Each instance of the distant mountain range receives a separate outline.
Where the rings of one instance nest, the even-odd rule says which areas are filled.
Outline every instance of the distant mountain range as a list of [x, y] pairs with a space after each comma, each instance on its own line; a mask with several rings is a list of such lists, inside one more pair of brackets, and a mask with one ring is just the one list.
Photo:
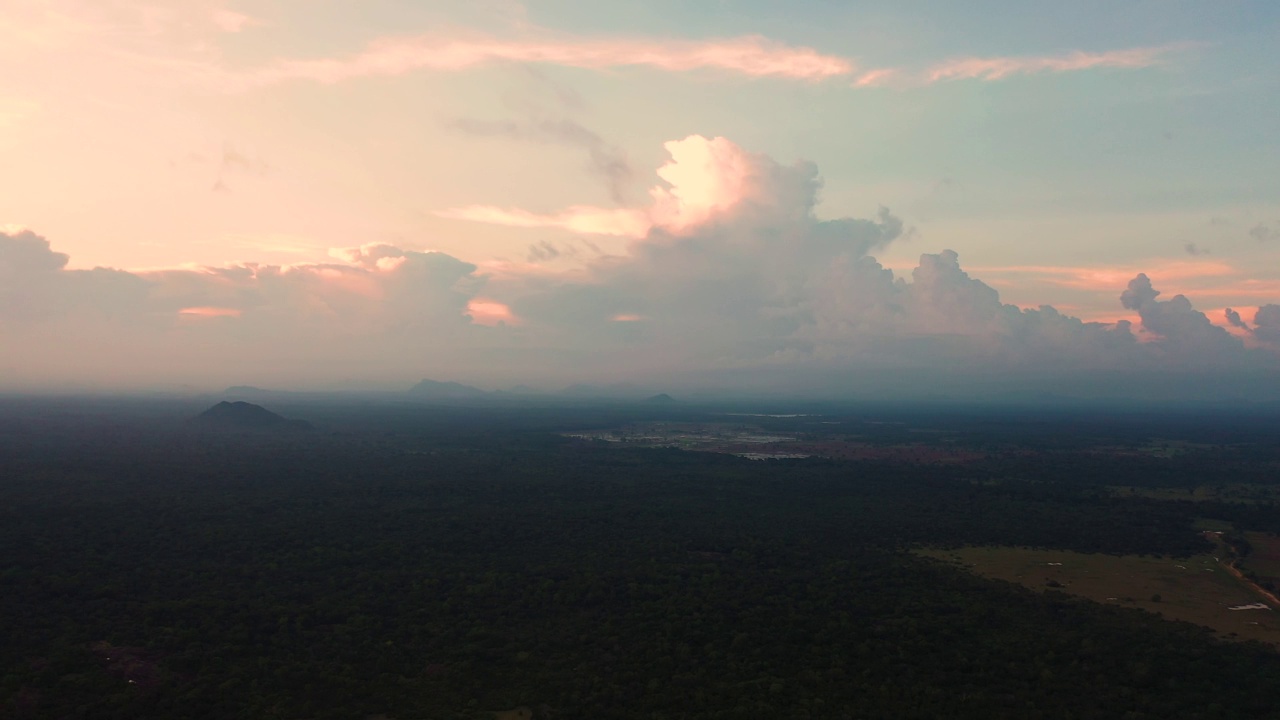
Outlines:
[[454, 382], [442, 382], [428, 379], [424, 379], [409, 389], [409, 393], [419, 397], [427, 398], [456, 400], [461, 399], [478, 399], [488, 397], [490, 393], [475, 387]]
[[216, 404], [192, 419], [192, 423], [201, 427], [217, 429], [264, 430], [292, 429], [299, 430], [313, 428], [307, 421], [286, 418], [255, 404], [241, 401], [232, 402], [224, 401]]
[[274, 390], [245, 385], [228, 387], [222, 394], [231, 400], [247, 400], [268, 401], [272, 399], [316, 399], [335, 396], [359, 396], [389, 400], [400, 399], [412, 399], [450, 403], [463, 402], [518, 402], [535, 400], [552, 401], [575, 401], [594, 400], [667, 404], [678, 402], [667, 393], [652, 394], [651, 390], [627, 383], [605, 385], [575, 384], [554, 392], [544, 392], [522, 384], [503, 390], [488, 391], [458, 382], [424, 379], [404, 391], [292, 391]]
[[595, 399], [643, 401], [658, 404], [672, 403], [676, 402], [671, 396], [665, 393], [650, 396], [642, 389], [632, 384], [622, 383], [603, 386], [584, 384], [575, 384], [554, 393], [542, 393], [526, 385], [518, 385], [508, 390], [486, 391], [472, 386], [450, 381], [446, 382], [424, 379], [409, 389], [409, 393], [417, 397], [439, 400], [480, 400], [484, 399], [501, 400], [532, 398]]

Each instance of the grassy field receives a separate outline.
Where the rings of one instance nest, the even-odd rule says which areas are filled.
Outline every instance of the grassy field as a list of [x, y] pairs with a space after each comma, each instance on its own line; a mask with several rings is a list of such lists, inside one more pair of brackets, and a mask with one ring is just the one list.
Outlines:
[[1252, 552], [1240, 562], [1241, 570], [1253, 570], [1261, 577], [1272, 581], [1280, 586], [1280, 537], [1260, 532], [1244, 532], [1245, 537], [1252, 547]]
[[1222, 637], [1259, 640], [1280, 646], [1280, 612], [1273, 610], [1228, 610], [1229, 607], [1259, 602], [1261, 598], [1233, 577], [1210, 555], [1200, 555], [1185, 559], [1090, 554], [1005, 547], [973, 547], [956, 550], [920, 550], [920, 554], [958, 565], [983, 576], [1011, 581], [1041, 591], [1055, 589], [1097, 601], [1162, 613], [1167, 618], [1186, 621], [1212, 628]]

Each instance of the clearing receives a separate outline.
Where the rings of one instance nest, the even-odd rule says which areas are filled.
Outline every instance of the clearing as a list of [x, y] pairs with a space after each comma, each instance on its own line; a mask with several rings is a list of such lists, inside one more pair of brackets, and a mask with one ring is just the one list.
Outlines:
[[1093, 554], [1008, 547], [970, 547], [956, 550], [919, 549], [918, 554], [953, 563], [985, 577], [1002, 579], [1040, 590], [1053, 589], [1105, 603], [1140, 608], [1174, 619], [1209, 627], [1227, 639], [1253, 639], [1280, 646], [1280, 611], [1267, 609], [1233, 611], [1228, 608], [1254, 604], [1264, 599], [1233, 575], [1211, 553], [1184, 559]]

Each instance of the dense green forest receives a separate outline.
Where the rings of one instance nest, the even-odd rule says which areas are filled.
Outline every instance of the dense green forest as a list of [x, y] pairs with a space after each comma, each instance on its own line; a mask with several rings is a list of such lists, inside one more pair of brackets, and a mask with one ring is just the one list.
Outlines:
[[[1277, 482], [1274, 426], [1251, 420], [1234, 432], [1217, 421], [1092, 421], [1081, 415], [1038, 421], [937, 414], [922, 417], [956, 430], [947, 440], [987, 450], [981, 461], [949, 465], [810, 459], [768, 461], [568, 439], [554, 430], [614, 423], [639, 411], [613, 409], [299, 408], [317, 430], [272, 432], [211, 431], [182, 424], [185, 408], [19, 403], [0, 411], [0, 716], [32, 718], [482, 718], [492, 711], [527, 705], [537, 718], [1268, 718], [1280, 707], [1280, 655], [1271, 646], [1217, 641], [1204, 629], [1151, 614], [985, 580], [905, 551], [915, 546], [1019, 545], [1103, 553], [1186, 555], [1207, 549], [1192, 525], [1198, 516], [1228, 521], [1240, 530], [1279, 531], [1280, 512], [1273, 504], [1116, 497], [1109, 486], [1193, 487], [1206, 482]], [[1138, 446], [1181, 433], [1197, 435], [1197, 449], [1170, 457], [1098, 452], [1097, 446]], [[874, 442], [901, 442], [914, 419], [876, 427]], [[818, 433], [813, 420], [762, 420]]]

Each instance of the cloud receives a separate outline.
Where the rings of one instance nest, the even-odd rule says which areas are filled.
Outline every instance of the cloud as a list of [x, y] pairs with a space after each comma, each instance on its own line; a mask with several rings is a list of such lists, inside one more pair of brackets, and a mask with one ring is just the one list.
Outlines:
[[529, 246], [527, 256], [528, 262], [535, 262], [553, 260], [557, 259], [563, 254], [562, 250], [555, 245], [547, 241], [543, 241]]
[[52, 251], [50, 243], [29, 230], [21, 229], [13, 233], [0, 232], [0, 287], [13, 287], [31, 274], [42, 274], [59, 270], [66, 266], [69, 260], [69, 255]]
[[1228, 325], [1233, 328], [1244, 331], [1244, 336], [1252, 339], [1263, 345], [1280, 349], [1280, 305], [1272, 304], [1259, 306], [1254, 312], [1253, 327], [1243, 320], [1239, 312], [1231, 308], [1226, 308], [1224, 312]]
[[791, 44], [757, 34], [733, 37], [695, 38], [619, 36], [579, 36], [538, 27], [524, 21], [509, 25], [505, 35], [464, 28], [436, 29], [429, 33], [381, 36], [341, 54], [311, 57], [273, 56], [254, 66], [232, 63], [223, 48], [229, 36], [267, 23], [232, 8], [221, 0], [175, 0], [166, 4], [140, 0], [71, 0], [65, 4], [25, 1], [8, 17], [0, 17], [0, 49], [24, 47], [58, 51], [60, 58], [72, 49], [87, 62], [77, 68], [87, 77], [110, 75], [113, 86], [102, 90], [114, 98], [133, 86], [180, 85], [237, 93], [297, 82], [331, 85], [365, 78], [396, 77], [416, 72], [454, 73], [501, 65], [554, 66], [601, 72], [638, 68], [676, 74], [699, 73], [808, 82], [843, 80], [856, 87], [891, 86], [911, 87], [958, 79], [996, 80], [1019, 75], [1104, 68], [1138, 68], [1158, 65], [1187, 44], [1030, 57], [961, 57], [921, 68], [861, 67], [853, 58], [817, 48]]
[[1253, 321], [1255, 326], [1254, 335], [1260, 341], [1280, 348], [1280, 305], [1268, 304], [1258, 308]]
[[853, 83], [855, 87], [931, 85], [939, 82], [961, 80], [997, 81], [1020, 75], [1073, 72], [1100, 68], [1129, 69], [1147, 68], [1167, 63], [1169, 55], [1186, 49], [1192, 45], [1182, 43], [1151, 47], [1144, 47], [1098, 52], [1076, 51], [1061, 55], [1026, 56], [965, 57], [948, 60], [921, 70], [912, 71], [901, 68], [880, 68], [862, 72]]
[[[5, 339], [4, 374], [9, 384], [76, 380], [136, 387], [162, 379], [228, 384], [316, 385], [338, 377], [374, 377], [394, 388], [425, 376], [501, 385], [527, 381], [543, 384], [651, 379], [671, 388], [713, 382], [746, 391], [895, 396], [940, 393], [969, 397], [986, 392], [1041, 391], [1102, 395], [1148, 391], [1155, 397], [1249, 393], [1279, 383], [1280, 305], [1260, 305], [1250, 329], [1234, 309], [1224, 314], [1238, 338], [1210, 321], [1184, 294], [1165, 299], [1147, 274], [1105, 277], [1134, 321], [1086, 322], [1049, 306], [1021, 307], [1004, 302], [997, 290], [968, 272], [952, 250], [923, 253], [911, 273], [897, 276], [873, 256], [903, 236], [903, 222], [886, 208], [867, 218], [817, 216], [823, 181], [812, 162], [782, 163], [721, 138], [690, 137], [671, 143], [646, 207], [609, 210], [573, 206], [557, 215], [511, 210], [483, 217], [582, 234], [581, 218], [627, 219], [629, 244], [618, 254], [581, 259], [571, 271], [533, 265], [490, 272], [446, 254], [373, 243], [334, 249], [331, 262], [282, 266], [253, 264], [142, 272], [68, 269], [68, 257], [28, 230], [0, 235], [0, 331]], [[1161, 278], [1218, 272], [1212, 262], [1183, 260], [1155, 268]], [[533, 244], [530, 262], [554, 259], [574, 245], [564, 240]], [[1098, 268], [1042, 269], [1042, 276], [1070, 281]]]
[[1230, 326], [1246, 330], [1250, 329], [1248, 324], [1244, 322], [1239, 313], [1231, 308], [1225, 308], [1224, 313], [1226, 320]]
[[596, 70], [624, 67], [644, 67], [671, 72], [713, 70], [753, 77], [775, 77], [804, 80], [816, 80], [853, 73], [853, 64], [849, 60], [804, 47], [794, 47], [759, 36], [706, 40], [670, 40], [619, 38], [596, 39], [565, 37], [538, 39], [503, 39], [475, 33], [377, 39], [361, 52], [348, 57], [305, 60], [282, 60], [257, 71], [252, 79], [256, 85], [293, 80], [306, 80], [329, 84], [360, 77], [399, 75], [418, 70], [459, 71], [496, 63], [537, 63]]
[[963, 58], [947, 61], [931, 68], [926, 73], [928, 82], [963, 79], [997, 80], [1011, 76], [1049, 72], [1056, 73], [1098, 68], [1146, 68], [1162, 63], [1168, 54], [1185, 46], [1170, 45], [1157, 47], [1136, 48], [1095, 53], [1076, 51], [1062, 56]]
[[456, 120], [450, 124], [452, 128], [471, 135], [483, 137], [504, 137], [517, 140], [552, 143], [583, 148], [588, 152], [590, 171], [606, 180], [610, 198], [621, 204], [624, 200], [626, 187], [635, 174], [625, 152], [618, 147], [607, 143], [601, 136], [577, 122], [567, 118], [532, 118], [523, 122], [507, 121], [487, 121], [467, 118]]
[[954, 252], [923, 255], [909, 283], [882, 267], [868, 254], [902, 236], [902, 222], [886, 209], [873, 219], [820, 220], [813, 215], [821, 185], [813, 164], [782, 165], [769, 158], [746, 152], [726, 140], [692, 137], [680, 142], [661, 175], [669, 182], [653, 191], [655, 208], [669, 201], [683, 204], [674, 221], [655, 222], [625, 257], [601, 259], [590, 266], [585, 280], [566, 282], [542, 279], [510, 292], [511, 306], [532, 325], [564, 330], [563, 343], [581, 343], [581, 352], [603, 353], [601, 344], [583, 338], [611, 339], [628, 349], [609, 357], [629, 368], [638, 362], [737, 368], [762, 365], [819, 368], [873, 362], [933, 365], [967, 357], [966, 361], [1060, 362], [1071, 356], [1083, 364], [1113, 362], [1137, 345], [1127, 327], [1085, 323], [1046, 307], [1028, 311], [1000, 303], [997, 291], [962, 272]]
[[467, 304], [467, 313], [474, 322], [483, 325], [494, 326], [508, 324], [518, 324], [519, 320], [511, 311], [507, 305], [487, 298], [474, 298]]
[[479, 326], [472, 304], [485, 282], [475, 266], [438, 252], [418, 252], [378, 243], [333, 251], [338, 262], [284, 266], [254, 264], [131, 272], [111, 269], [68, 270], [66, 255], [52, 251], [47, 241], [27, 231], [11, 235], [0, 232], [0, 332], [9, 348], [5, 354], [14, 379], [27, 384], [87, 381], [136, 387], [155, 381], [235, 382], [237, 377], [287, 382], [288, 377], [317, 379], [334, 368], [409, 377], [423, 373], [423, 361], [455, 358], [460, 347], [476, 352], [476, 341], [458, 341]]
[[[987, 275], [1032, 277], [1037, 282], [1079, 290], [1110, 292], [1143, 270], [1132, 266], [1036, 266], [1018, 265], [1014, 266], [981, 266], [973, 270]], [[1223, 261], [1202, 259], [1193, 261], [1187, 260], [1159, 260], [1147, 262], [1145, 270], [1166, 280], [1199, 280], [1209, 278], [1229, 278], [1239, 275], [1239, 269]]]
[[627, 209], [610, 209], [587, 206], [575, 206], [556, 213], [541, 214], [514, 208], [503, 208], [485, 205], [474, 205], [435, 212], [438, 217], [526, 228], [556, 228], [578, 233], [636, 238], [644, 237], [652, 224], [645, 212]]
[[236, 78], [230, 84], [244, 88], [297, 80], [333, 84], [364, 77], [397, 76], [416, 71], [458, 72], [500, 63], [551, 65], [600, 71], [628, 67], [641, 67], [675, 73], [713, 71], [750, 77], [814, 81], [851, 77], [853, 87], [929, 85], [941, 81], [968, 79], [992, 81], [1019, 75], [1069, 72], [1103, 68], [1137, 69], [1163, 65], [1171, 54], [1194, 46], [1188, 43], [1093, 52], [1078, 51], [1052, 56], [962, 57], [941, 62], [920, 70], [891, 67], [861, 69], [853, 59], [802, 46], [794, 46], [758, 35], [697, 40], [623, 37], [603, 38], [574, 37], [529, 27], [522, 38], [502, 38], [472, 31], [376, 39], [360, 52], [339, 58], [281, 59]]
[[1280, 237], [1280, 231], [1275, 230], [1263, 223], [1258, 223], [1249, 230], [1250, 237], [1260, 242], [1266, 242]]
[[1184, 251], [1189, 255], [1194, 256], [1198, 256], [1210, 254], [1208, 249], [1198, 247], [1196, 243], [1192, 242], [1184, 243]]
[[1127, 309], [1136, 310], [1139, 314], [1143, 327], [1158, 335], [1162, 344], [1192, 351], [1206, 356], [1230, 354], [1243, 348], [1237, 339], [1220, 326], [1215, 325], [1202, 313], [1194, 309], [1189, 300], [1181, 293], [1166, 301], [1156, 299], [1161, 293], [1155, 289], [1146, 274], [1138, 274], [1121, 295], [1121, 304]]
[[[657, 230], [675, 235], [686, 232], [740, 207], [746, 212], [778, 202], [790, 204], [802, 198], [780, 196], [776, 193], [810, 194], [816, 186], [816, 169], [809, 163], [788, 169], [746, 152], [726, 138], [707, 138], [697, 135], [663, 144], [671, 159], [655, 172], [663, 182], [649, 189], [650, 205], [644, 208], [602, 208], [576, 205], [554, 213], [540, 213], [519, 209], [477, 205], [438, 211], [436, 215], [447, 218], [527, 228], [556, 228], [586, 234], [608, 235], [640, 239]], [[801, 176], [809, 178], [798, 183], [793, 180]]]

